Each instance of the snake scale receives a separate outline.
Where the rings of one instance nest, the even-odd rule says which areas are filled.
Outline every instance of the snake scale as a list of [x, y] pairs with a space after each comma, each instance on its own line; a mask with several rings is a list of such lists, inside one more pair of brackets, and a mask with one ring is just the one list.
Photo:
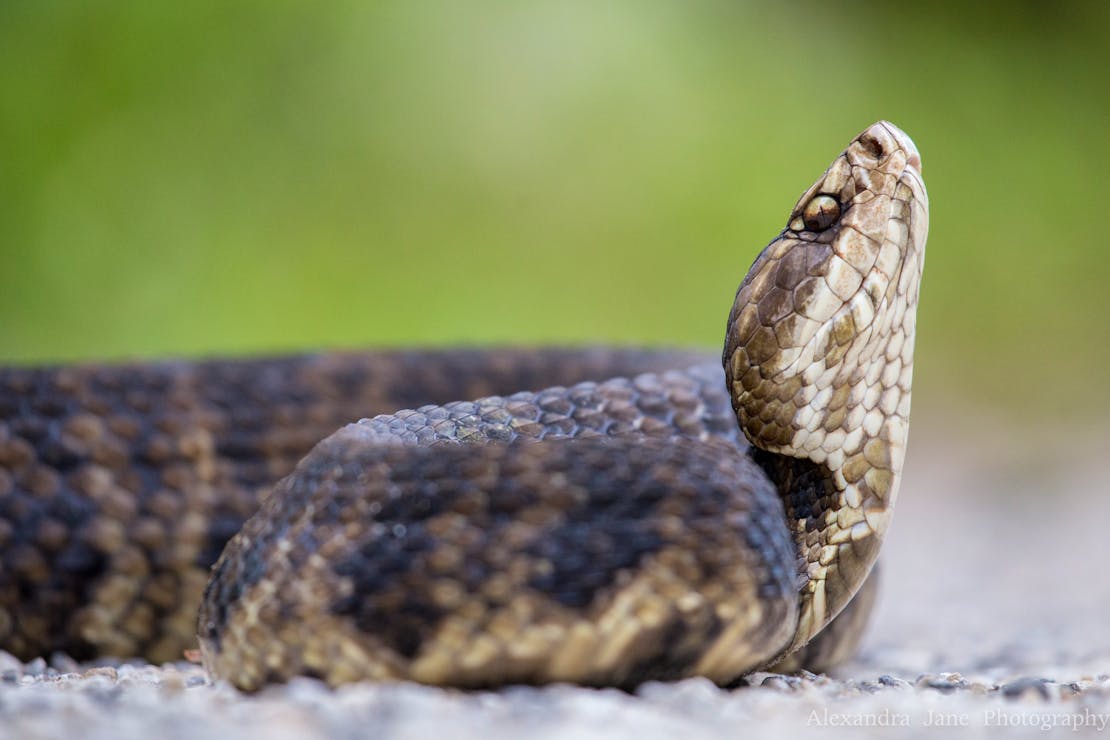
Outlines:
[[722, 364], [692, 353], [610, 348], [410, 351], [257, 359], [0, 369], [0, 647], [24, 659], [61, 650], [81, 660], [105, 654], [171, 661], [198, 643], [207, 671], [247, 691], [303, 674], [335, 684], [358, 680], [405, 680], [462, 687], [558, 682], [629, 687], [646, 680], [700, 675], [725, 685], [758, 668], [829, 665], [853, 650], [874, 593], [870, 574], [895, 503], [907, 438], [916, 308], [928, 226], [928, 203], [916, 147], [900, 129], [880, 121], [856, 137], [799, 200], [781, 233], [762, 251], [740, 286], [728, 320]]

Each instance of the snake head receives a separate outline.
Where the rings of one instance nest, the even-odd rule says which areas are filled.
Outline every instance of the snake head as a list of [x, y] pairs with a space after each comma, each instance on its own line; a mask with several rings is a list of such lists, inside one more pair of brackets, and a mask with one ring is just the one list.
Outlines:
[[858, 135], [796, 203], [784, 231], [761, 252], [739, 289], [729, 319], [723, 360], [739, 422], [751, 442], [764, 450], [822, 461], [843, 447], [844, 440], [882, 400], [881, 415], [908, 411], [915, 314], [927, 231], [927, 198], [920, 172], [920, 157], [910, 138], [890, 123], [880, 121]]
[[878, 122], [858, 135], [796, 203], [781, 234], [763, 250], [739, 288], [729, 319], [723, 360], [733, 406], [743, 432], [757, 449], [815, 463], [825, 480], [825, 490], [803, 496], [782, 491], [810, 570], [810, 596], [799, 632], [818, 630], [842, 606], [824, 602], [824, 583], [834, 562], [852, 564], [839, 569], [837, 594], [853, 593], [868, 572], [896, 496], [907, 437], [916, 309], [928, 227], [928, 201], [922, 177], [920, 155], [908, 136], [889, 122]]

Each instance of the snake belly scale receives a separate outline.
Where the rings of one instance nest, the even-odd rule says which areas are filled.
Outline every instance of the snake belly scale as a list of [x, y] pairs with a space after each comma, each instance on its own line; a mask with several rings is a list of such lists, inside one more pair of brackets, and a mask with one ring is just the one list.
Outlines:
[[610, 349], [401, 352], [241, 361], [0, 369], [0, 647], [25, 658], [61, 649], [81, 659], [104, 653], [171, 660], [198, 641], [210, 674], [248, 690], [303, 674], [337, 684], [359, 680], [408, 680], [469, 688], [558, 681], [621, 686], [700, 674], [724, 685], [760, 667], [825, 667], [853, 649], [874, 594], [872, 570], [897, 494], [907, 438], [916, 308], [928, 226], [928, 203], [917, 149], [898, 127], [880, 121], [856, 137], [792, 209], [783, 232], [762, 251], [740, 286], [729, 316], [722, 364], [687, 353]]

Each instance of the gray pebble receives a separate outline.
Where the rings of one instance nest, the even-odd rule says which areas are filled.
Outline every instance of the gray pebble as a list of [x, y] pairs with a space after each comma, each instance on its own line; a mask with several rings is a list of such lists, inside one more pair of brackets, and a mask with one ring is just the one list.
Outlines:
[[967, 682], [957, 673], [943, 673], [941, 674], [922, 674], [916, 681], [915, 686], [920, 689], [931, 689], [939, 691], [943, 693], [953, 693], [958, 690], [967, 688]]
[[908, 689], [913, 687], [909, 682], [899, 678], [897, 678], [888, 674], [884, 674], [878, 678], [878, 682], [881, 686], [900, 689]]
[[774, 674], [765, 678], [759, 685], [762, 687], [786, 693], [793, 693], [802, 689], [802, 681], [799, 677]]
[[1009, 699], [1025, 699], [1034, 698], [1047, 701], [1050, 697], [1048, 683], [1055, 683], [1048, 679], [1029, 677], [1024, 677], [1005, 684], [1001, 688], [1002, 695]]

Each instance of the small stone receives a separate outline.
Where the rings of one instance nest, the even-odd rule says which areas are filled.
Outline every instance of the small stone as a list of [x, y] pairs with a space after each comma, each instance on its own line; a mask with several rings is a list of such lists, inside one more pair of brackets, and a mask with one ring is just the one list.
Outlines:
[[118, 676], [118, 672], [115, 668], [107, 666], [88, 669], [84, 674], [86, 677], [90, 677], [98, 676], [107, 678], [113, 681], [117, 680]]
[[50, 666], [62, 673], [81, 673], [80, 664], [68, 655], [62, 652], [56, 652], [51, 655], [50, 662]]
[[182, 691], [186, 688], [186, 684], [184, 678], [179, 672], [166, 670], [160, 682], [162, 689], [168, 693], [177, 693]]
[[902, 689], [908, 689], [913, 687], [908, 681], [886, 674], [885, 674], [879, 677], [878, 682], [880, 684], [887, 687]]
[[1051, 696], [1047, 685], [1053, 682], [1048, 679], [1028, 677], [1023, 677], [1001, 686], [1001, 692], [1007, 699], [1033, 699], [1048, 700]]
[[959, 673], [942, 673], [940, 674], [922, 674], [916, 681], [915, 686], [920, 689], [926, 688], [940, 691], [943, 693], [952, 693], [959, 689], [966, 688], [966, 682]]
[[801, 680], [797, 677], [776, 674], [765, 677], [759, 686], [785, 693], [793, 693], [797, 691], [801, 688]]
[[4, 651], [0, 650], [0, 672], [5, 672], [13, 670], [17, 671], [21, 673], [23, 668], [23, 662], [11, 654]]
[[864, 694], [876, 694], [882, 692], [886, 687], [876, 681], [858, 681], [856, 682], [852, 682], [848, 685], [857, 693]]

